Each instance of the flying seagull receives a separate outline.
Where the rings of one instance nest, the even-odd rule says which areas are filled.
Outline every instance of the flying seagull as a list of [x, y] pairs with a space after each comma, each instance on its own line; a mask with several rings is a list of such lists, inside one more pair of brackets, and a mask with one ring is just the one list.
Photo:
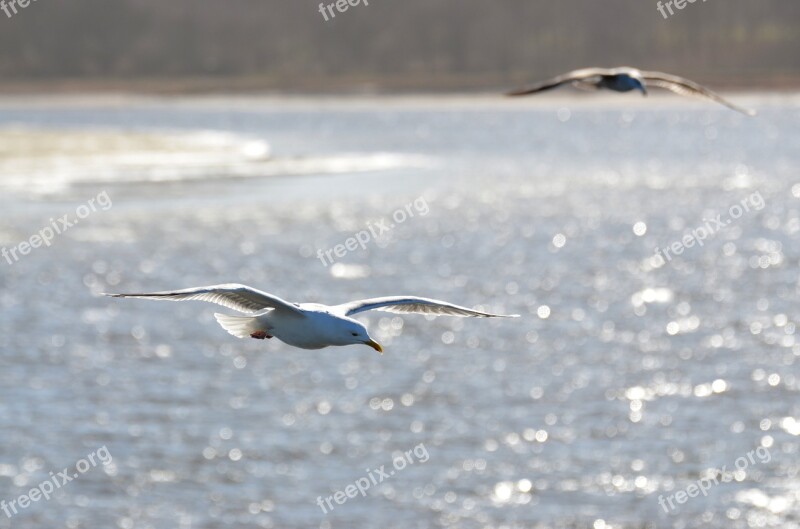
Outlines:
[[519, 96], [537, 93], [556, 88], [566, 84], [571, 84], [578, 88], [591, 90], [608, 89], [618, 92], [641, 91], [643, 95], [647, 96], [647, 87], [653, 86], [669, 90], [682, 96], [698, 96], [715, 101], [727, 107], [753, 117], [757, 112], [733, 104], [709, 89], [693, 81], [677, 76], [660, 72], [648, 71], [643, 71], [630, 67], [618, 67], [609, 69], [601, 68], [589, 68], [576, 70], [543, 82], [506, 94], [510, 96]]
[[314, 303], [291, 303], [271, 294], [238, 284], [218, 285], [163, 292], [131, 294], [104, 294], [113, 297], [178, 301], [187, 300], [199, 300], [213, 303], [246, 314], [240, 317], [215, 313], [216, 320], [228, 333], [239, 338], [269, 339], [274, 337], [290, 345], [305, 349], [319, 349], [331, 346], [343, 346], [363, 343], [383, 354], [383, 347], [370, 337], [365, 326], [350, 316], [373, 309], [400, 314], [411, 313], [465, 317], [494, 318], [499, 317], [520, 317], [516, 315], [498, 315], [474, 310], [441, 301], [411, 296], [384, 297], [354, 301], [339, 305], [330, 306]]

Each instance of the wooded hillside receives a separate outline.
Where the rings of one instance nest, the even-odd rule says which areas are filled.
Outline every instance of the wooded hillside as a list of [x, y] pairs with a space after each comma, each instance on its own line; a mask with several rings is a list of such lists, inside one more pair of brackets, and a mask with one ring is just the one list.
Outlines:
[[[158, 78], [255, 76], [275, 85], [324, 85], [324, 79], [352, 79], [356, 82], [425, 88], [436, 87], [442, 79], [455, 78], [475, 87], [552, 74], [575, 66], [628, 64], [754, 87], [781, 79], [800, 79], [800, 2], [793, 0], [712, 0], [690, 4], [665, 21], [653, 0], [369, 0], [326, 22], [316, 0], [36, 0], [9, 19], [0, 11], [0, 74], [5, 81], [70, 78]], [[765, 79], [750, 80], [750, 74], [763, 74]]]

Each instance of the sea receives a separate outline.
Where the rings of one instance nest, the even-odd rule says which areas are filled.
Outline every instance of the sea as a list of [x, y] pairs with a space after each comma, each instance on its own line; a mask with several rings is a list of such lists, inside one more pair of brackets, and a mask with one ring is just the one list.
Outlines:
[[[676, 97], [564, 94], [519, 100], [490, 95], [318, 96], [237, 95], [154, 97], [117, 95], [3, 96], [0, 105], [0, 529], [264, 529], [800, 528], [800, 140], [800, 93], [740, 93], [729, 97], [760, 112], [755, 119], [709, 103]], [[385, 349], [383, 356], [365, 345], [302, 351], [273, 340], [239, 340], [220, 328], [212, 314], [231, 310], [200, 302], [177, 303], [104, 297], [102, 293], [156, 291], [239, 282], [295, 302], [337, 303], [390, 295], [417, 295], [521, 318], [475, 319], [369, 312], [358, 315]]]

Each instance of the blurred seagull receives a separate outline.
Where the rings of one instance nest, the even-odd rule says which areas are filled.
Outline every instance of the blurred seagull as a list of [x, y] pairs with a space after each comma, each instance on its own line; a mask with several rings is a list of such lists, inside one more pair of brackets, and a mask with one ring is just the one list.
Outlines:
[[698, 96], [715, 101], [729, 108], [750, 116], [756, 115], [755, 111], [737, 106], [704, 86], [684, 78], [660, 72], [643, 71], [630, 67], [618, 67], [613, 69], [597, 68], [589, 68], [576, 70], [532, 86], [509, 93], [508, 96], [519, 96], [532, 94], [556, 88], [568, 83], [578, 88], [590, 90], [608, 89], [618, 92], [628, 92], [634, 90], [639, 90], [646, 96], [648, 87], [653, 86], [669, 90], [682, 96]]
[[290, 345], [305, 349], [319, 349], [331, 346], [342, 346], [364, 343], [383, 354], [383, 347], [370, 337], [365, 326], [350, 317], [361, 312], [375, 309], [387, 312], [488, 318], [520, 316], [493, 314], [474, 310], [441, 301], [411, 296], [386, 297], [354, 301], [340, 305], [330, 306], [314, 303], [291, 303], [270, 294], [239, 284], [224, 284], [182, 290], [134, 294], [104, 294], [113, 297], [178, 301], [187, 300], [198, 300], [214, 303], [248, 315], [242, 316], [233, 316], [216, 313], [215, 318], [228, 333], [239, 338], [269, 339], [274, 337]]

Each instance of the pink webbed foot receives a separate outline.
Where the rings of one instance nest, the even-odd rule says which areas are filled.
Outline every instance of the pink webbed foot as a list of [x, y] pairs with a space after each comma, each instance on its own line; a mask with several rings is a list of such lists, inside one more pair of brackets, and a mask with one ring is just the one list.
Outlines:
[[254, 332], [250, 335], [251, 337], [252, 338], [261, 340], [274, 338], [270, 335], [266, 333], [268, 332], [261, 330], [263, 331], [258, 331]]

